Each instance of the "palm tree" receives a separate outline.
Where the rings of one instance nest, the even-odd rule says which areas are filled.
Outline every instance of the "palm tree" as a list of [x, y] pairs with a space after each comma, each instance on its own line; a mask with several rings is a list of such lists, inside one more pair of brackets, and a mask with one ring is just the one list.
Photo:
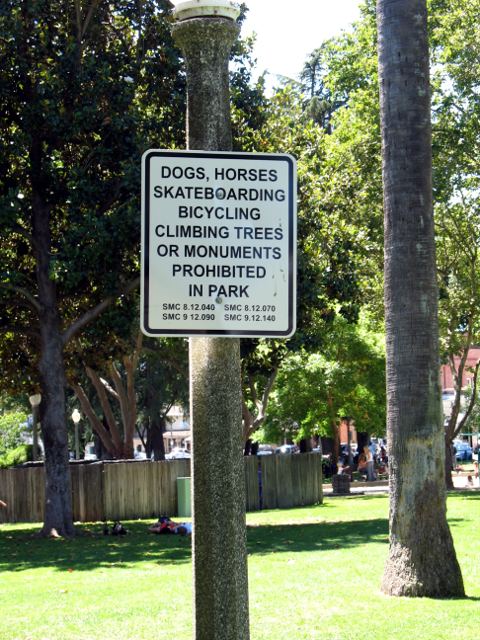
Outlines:
[[444, 470], [444, 442], [439, 381], [437, 294], [431, 180], [431, 137], [426, 0], [378, 0], [379, 73], [381, 107], [385, 232], [385, 295], [387, 350], [387, 426], [390, 468], [390, 547], [382, 584], [383, 591], [389, 595], [443, 597], [464, 595], [463, 583], [446, 517], [446, 500]]

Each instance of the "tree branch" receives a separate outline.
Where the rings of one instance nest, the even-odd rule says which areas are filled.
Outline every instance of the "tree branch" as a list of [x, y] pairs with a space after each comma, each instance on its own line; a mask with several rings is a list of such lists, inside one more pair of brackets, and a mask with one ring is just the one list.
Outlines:
[[467, 421], [471, 414], [474, 407], [476, 401], [477, 391], [478, 373], [480, 366], [480, 360], [478, 360], [474, 369], [472, 381], [472, 393], [469, 402], [468, 406], [454, 433], [454, 437], [461, 433]]
[[117, 393], [114, 388], [110, 385], [108, 381], [102, 378], [99, 378], [107, 392], [118, 401], [119, 398]]
[[41, 304], [33, 294], [25, 288], [10, 284], [6, 283], [0, 283], [0, 288], [12, 291], [21, 295], [30, 303], [30, 307], [34, 309], [39, 314], [41, 310]]
[[83, 412], [87, 417], [92, 427], [99, 437], [108, 452], [115, 456], [116, 454], [115, 447], [110, 434], [96, 415], [87, 396], [79, 384], [74, 383], [72, 386], [75, 393], [81, 405]]
[[81, 39], [83, 40], [87, 30], [92, 17], [99, 4], [99, 0], [92, 0], [84, 22], [81, 29]]
[[250, 372], [248, 375], [248, 385], [251, 395], [252, 401], [255, 406], [257, 406], [258, 398], [253, 375]]
[[137, 369], [139, 359], [142, 348], [143, 339], [143, 335], [141, 331], [138, 331], [135, 348], [131, 358], [125, 357], [124, 361], [127, 378], [127, 394], [129, 409], [129, 431], [133, 437], [136, 423], [137, 413], [136, 399], [135, 382], [135, 373]]
[[139, 286], [140, 278], [138, 277], [119, 288], [116, 293], [108, 297], [96, 306], [86, 312], [66, 329], [62, 336], [63, 345], [66, 345], [73, 336], [80, 331], [83, 327], [103, 313], [113, 302], [123, 295], [127, 295]]
[[264, 390], [262, 397], [261, 403], [259, 403], [259, 410], [253, 424], [254, 430], [256, 430], [264, 421], [266, 416], [266, 412], [269, 400], [270, 394], [274, 384], [278, 370], [277, 366], [270, 375]]
[[447, 431], [448, 440], [453, 440], [457, 427], [457, 422], [460, 411], [463, 376], [472, 338], [472, 330], [469, 322], [468, 328], [466, 341], [465, 341], [458, 365], [458, 369], [455, 369], [455, 361], [454, 354], [449, 354], [450, 366], [454, 383], [455, 394], [451, 410], [451, 414], [448, 422]]
[[109, 366], [109, 372], [118, 395], [124, 429], [124, 436], [123, 443], [125, 444], [126, 440], [125, 438], [129, 425], [129, 406], [127, 394], [120, 374], [114, 363], [110, 361]]
[[123, 448], [122, 446], [122, 442], [114, 416], [106, 394], [105, 387], [96, 372], [89, 367], [86, 367], [86, 372], [95, 388], [106, 420], [108, 425], [114, 446], [118, 453], [117, 455], [121, 453]]

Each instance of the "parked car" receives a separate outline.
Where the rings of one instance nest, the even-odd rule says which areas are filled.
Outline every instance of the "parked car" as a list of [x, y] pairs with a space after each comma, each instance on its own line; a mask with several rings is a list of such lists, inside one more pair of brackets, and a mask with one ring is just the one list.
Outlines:
[[297, 445], [289, 444], [284, 444], [276, 449], [275, 452], [276, 454], [287, 455], [293, 454], [298, 452], [298, 447]]
[[171, 452], [165, 455], [165, 459], [167, 460], [178, 459], [189, 459], [191, 458], [191, 454], [187, 449], [179, 447], [174, 447]]
[[457, 461], [471, 461], [473, 452], [472, 447], [466, 442], [453, 443], [456, 449], [456, 453], [455, 456]]
[[273, 455], [273, 449], [270, 445], [266, 445], [262, 444], [258, 446], [257, 456], [268, 456]]

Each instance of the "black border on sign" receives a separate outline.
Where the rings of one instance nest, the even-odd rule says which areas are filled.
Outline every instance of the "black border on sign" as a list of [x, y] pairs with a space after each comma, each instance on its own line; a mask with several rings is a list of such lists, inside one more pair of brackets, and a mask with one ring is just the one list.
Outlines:
[[[144, 190], [142, 194], [144, 205], [144, 228], [143, 249], [145, 253], [143, 263], [143, 325], [142, 329], [150, 336], [197, 336], [264, 337], [289, 337], [295, 332], [296, 300], [294, 295], [295, 289], [295, 266], [294, 261], [296, 237], [294, 233], [295, 229], [296, 192], [294, 193], [295, 178], [294, 173], [294, 159], [286, 154], [275, 154], [249, 153], [152, 150], [144, 153]], [[148, 248], [150, 244], [150, 162], [151, 158], [164, 156], [175, 157], [215, 158], [220, 156], [226, 159], [246, 159], [250, 157], [255, 160], [262, 160], [288, 162], [288, 230], [289, 234], [288, 251], [288, 328], [284, 331], [260, 331], [200, 329], [154, 329], [149, 326], [148, 318], [149, 306], [149, 255]]]

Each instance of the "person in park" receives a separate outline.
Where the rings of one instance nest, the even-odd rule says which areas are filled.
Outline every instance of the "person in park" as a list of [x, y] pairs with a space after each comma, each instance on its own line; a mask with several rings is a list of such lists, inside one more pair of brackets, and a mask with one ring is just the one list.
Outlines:
[[7, 508], [7, 503], [0, 499], [0, 507], [5, 508]]
[[168, 534], [191, 535], [192, 531], [192, 524], [185, 522], [180, 523], [176, 523], [166, 516], [162, 516], [155, 524], [149, 527], [149, 531], [153, 533], [160, 534]]
[[373, 454], [370, 448], [366, 444], [364, 447], [364, 452], [366, 463], [367, 481], [373, 481], [376, 479], [374, 465], [374, 459]]
[[341, 475], [348, 475], [351, 480], [352, 474], [352, 469], [348, 464], [348, 460], [342, 457], [339, 461], [338, 465], [338, 469], [337, 473]]
[[362, 474], [367, 474], [367, 459], [365, 454], [363, 450], [362, 452], [359, 453], [357, 464], [357, 471]]

